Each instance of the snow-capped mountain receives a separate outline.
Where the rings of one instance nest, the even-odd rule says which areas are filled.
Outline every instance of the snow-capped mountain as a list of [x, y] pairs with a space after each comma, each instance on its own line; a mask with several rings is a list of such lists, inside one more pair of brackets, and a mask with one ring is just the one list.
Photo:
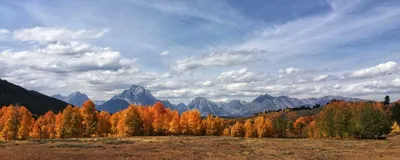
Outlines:
[[116, 99], [122, 99], [132, 104], [149, 105], [153, 105], [154, 103], [158, 101], [151, 93], [150, 91], [141, 86], [137, 85], [133, 85], [128, 89], [123, 91], [122, 93], [118, 94], [111, 98], [111, 100]]
[[176, 109], [174, 108], [176, 107], [167, 100], [159, 100], [154, 97], [149, 90], [148, 90], [141, 86], [137, 85], [132, 85], [130, 88], [125, 90], [121, 93], [114, 96], [109, 100], [100, 105], [98, 105], [97, 109], [100, 110], [104, 110], [113, 113], [126, 108], [131, 104], [137, 104], [141, 105], [148, 106], [152, 105], [159, 101], [163, 103], [166, 108]]
[[237, 105], [227, 105], [223, 106], [224, 110], [229, 112], [232, 116], [249, 116], [253, 114], [258, 112], [262, 112], [270, 110], [276, 110], [288, 108], [293, 108], [303, 106], [309, 106], [311, 107], [316, 105], [317, 104], [324, 105], [333, 100], [356, 101], [364, 101], [361, 99], [353, 98], [338, 96], [326, 96], [318, 98], [313, 98], [301, 99], [293, 98], [286, 96], [282, 96], [276, 97], [266, 94], [258, 97], [251, 102], [244, 105], [243, 106], [241, 110], [236, 110], [233, 114], [232, 109], [233, 108], [238, 108]]
[[223, 110], [226, 112], [227, 112], [231, 115], [240, 115], [242, 111], [248, 104], [247, 102], [238, 100], [233, 100], [227, 103], [223, 102], [218, 103], [218, 106]]
[[206, 116], [209, 114], [211, 114], [219, 116], [227, 116], [231, 115], [227, 112], [226, 112], [215, 103], [203, 97], [196, 97], [192, 102], [188, 104], [188, 108], [191, 109], [196, 109], [200, 111], [202, 116]]
[[313, 105], [317, 104], [324, 105], [333, 100], [341, 100], [350, 102], [359, 101], [364, 101], [364, 100], [356, 98], [345, 97], [339, 96], [326, 96], [318, 98], [314, 98], [302, 99], [302, 100], [305, 104], [305, 105], [309, 104]]
[[82, 106], [82, 105], [85, 101], [89, 100], [88, 96], [85, 94], [78, 91], [77, 91], [73, 93], [71, 93], [71, 94], [67, 96], [63, 96], [59, 94], [53, 95], [52, 97], [63, 101], [76, 106]]

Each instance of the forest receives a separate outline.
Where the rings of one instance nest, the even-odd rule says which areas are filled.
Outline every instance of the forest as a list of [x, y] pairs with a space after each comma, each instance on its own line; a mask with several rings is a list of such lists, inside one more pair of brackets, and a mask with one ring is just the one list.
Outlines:
[[400, 102], [391, 103], [373, 102], [354, 102], [334, 101], [324, 106], [321, 111], [315, 114], [306, 116], [298, 115], [295, 111], [287, 110], [256, 115], [246, 118], [225, 119], [211, 115], [203, 118], [198, 110], [189, 110], [179, 115], [178, 111], [166, 108], [159, 102], [151, 106], [130, 105], [127, 109], [111, 114], [104, 111], [97, 111], [93, 102], [88, 100], [80, 107], [67, 106], [62, 112], [56, 113], [50, 111], [38, 117], [34, 117], [30, 111], [23, 106], [3, 106], [0, 111], [0, 137], [4, 140], [49, 139], [104, 137], [156, 136], [174, 136], [183, 135], [202, 136], [206, 135], [213, 136], [226, 136], [252, 138], [330, 138], [379, 139], [400, 133]]

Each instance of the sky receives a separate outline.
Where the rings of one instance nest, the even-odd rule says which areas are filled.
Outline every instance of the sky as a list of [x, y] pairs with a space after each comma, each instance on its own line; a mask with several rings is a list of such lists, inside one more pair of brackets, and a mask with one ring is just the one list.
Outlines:
[[205, 97], [216, 102], [224, 102], [236, 99], [250, 101], [262, 94], [277, 96], [282, 95], [299, 98], [319, 97], [327, 95], [336, 95], [376, 100], [382, 100], [387, 93], [395, 100], [400, 98], [400, 1], [396, 0], [219, 0], [168, 0], [55, 0], [51, 1], [39, 0], [0, 0], [0, 78], [33, 90], [49, 95], [59, 94], [66, 95], [76, 91], [84, 93], [94, 100], [106, 100], [128, 88], [132, 85], [140, 85], [150, 90], [156, 98], [176, 103], [181, 102], [188, 103], [196, 97]]

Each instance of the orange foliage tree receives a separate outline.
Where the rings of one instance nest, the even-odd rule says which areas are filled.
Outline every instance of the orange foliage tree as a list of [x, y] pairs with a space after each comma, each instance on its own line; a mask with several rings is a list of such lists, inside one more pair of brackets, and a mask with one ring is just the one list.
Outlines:
[[60, 129], [60, 138], [77, 138], [82, 136], [82, 118], [80, 113], [80, 109], [77, 107], [73, 107], [69, 105], [64, 110], [62, 114], [61, 125], [59, 129]]
[[82, 136], [85, 137], [91, 137], [95, 135], [98, 131], [98, 121], [97, 112], [95, 106], [95, 105], [91, 100], [87, 100], [82, 104], [82, 108], [80, 110], [81, 115], [82, 119]]
[[198, 110], [191, 110], [190, 112], [189, 110], [188, 126], [191, 134], [192, 133], [194, 135], [201, 135], [202, 125], [202, 121], [200, 113]]
[[140, 116], [140, 114], [137, 107], [130, 105], [127, 109], [123, 110], [120, 116], [122, 116], [120, 118], [117, 126], [118, 130], [118, 134], [121, 136], [130, 136], [139, 135], [142, 133], [143, 129], [143, 122]]
[[172, 119], [169, 124], [169, 133], [173, 135], [176, 135], [181, 133], [180, 120], [178, 111], [174, 110], [176, 111], [171, 112], [173, 113], [172, 115]]
[[108, 112], [104, 111], [101, 111], [98, 115], [98, 131], [99, 135], [104, 137], [108, 136], [111, 132], [111, 121], [110, 123], [111, 116]]

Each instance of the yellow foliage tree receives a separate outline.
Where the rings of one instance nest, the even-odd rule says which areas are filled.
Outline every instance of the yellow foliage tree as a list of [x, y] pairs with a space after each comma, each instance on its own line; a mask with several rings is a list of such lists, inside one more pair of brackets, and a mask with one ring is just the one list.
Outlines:
[[202, 121], [200, 113], [198, 110], [191, 110], [189, 113], [188, 124], [190, 132], [194, 135], [201, 135], [202, 123]]
[[203, 120], [206, 122], [204, 122], [205, 132], [206, 130], [205, 134], [208, 135], [216, 135], [218, 131], [217, 128], [215, 121], [213, 118], [212, 114], [209, 114], [207, 118], [208, 119]]
[[254, 127], [256, 131], [258, 137], [261, 138], [265, 136], [266, 131], [265, 124], [265, 120], [263, 116], [258, 116], [260, 117], [256, 117], [254, 123]]
[[243, 137], [244, 135], [244, 129], [243, 124], [238, 121], [236, 121], [235, 126], [234, 124], [231, 128], [231, 136], [236, 137]]
[[392, 130], [391, 131], [391, 135], [395, 135], [400, 134], [400, 128], [397, 122], [396, 120], [391, 128]]
[[91, 100], [87, 100], [82, 104], [82, 108], [80, 110], [81, 115], [82, 119], [82, 127], [83, 137], [91, 137], [95, 135], [98, 131], [98, 119], [96, 111], [95, 105]]
[[224, 128], [223, 133], [222, 135], [225, 136], [230, 136], [230, 129], [228, 128]]
[[184, 112], [183, 112], [180, 118], [180, 123], [182, 134], [186, 134], [184, 135], [190, 134], [189, 123], [188, 124], [190, 111], [186, 111]]
[[62, 116], [61, 133], [62, 137], [60, 138], [77, 138], [82, 136], [82, 118], [80, 113], [80, 109], [77, 107], [73, 107], [69, 105], [64, 110]]
[[169, 133], [173, 135], [179, 134], [181, 133], [180, 120], [178, 111], [174, 110], [176, 111], [173, 111], [173, 114], [172, 119], [169, 124]]
[[248, 121], [247, 119], [244, 125], [245, 135], [246, 139], [247, 138], [253, 137], [254, 135], [254, 131], [252, 122], [251, 122], [249, 118]]

